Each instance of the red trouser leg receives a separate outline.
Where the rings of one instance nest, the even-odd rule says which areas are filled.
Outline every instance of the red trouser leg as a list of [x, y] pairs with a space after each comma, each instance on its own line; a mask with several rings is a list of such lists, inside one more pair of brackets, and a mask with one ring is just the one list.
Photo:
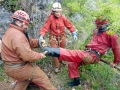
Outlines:
[[69, 76], [71, 78], [75, 78], [80, 76], [79, 73], [78, 67], [79, 67], [81, 62], [83, 62], [81, 61], [85, 59], [83, 58], [86, 58], [89, 54], [89, 52], [86, 52], [82, 50], [71, 50], [60, 48], [60, 55], [59, 60], [64, 60], [69, 62], [68, 66]]
[[60, 55], [59, 60], [64, 60], [70, 62], [75, 62], [79, 63], [82, 62], [82, 61], [85, 57], [89, 55], [89, 53], [86, 53], [82, 50], [70, 50], [62, 48], [60, 48]]
[[78, 68], [80, 65], [80, 63], [70, 62], [68, 64], [68, 69], [69, 77], [71, 78], [75, 78], [80, 77], [80, 74]]

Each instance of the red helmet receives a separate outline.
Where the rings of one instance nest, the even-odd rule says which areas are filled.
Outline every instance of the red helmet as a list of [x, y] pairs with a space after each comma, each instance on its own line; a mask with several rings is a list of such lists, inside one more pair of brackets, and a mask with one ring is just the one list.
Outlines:
[[28, 14], [24, 11], [20, 10], [17, 10], [17, 12], [16, 10], [12, 16], [12, 18], [17, 19], [26, 23], [27, 24], [31, 23], [30, 22], [30, 18]]
[[96, 26], [97, 25], [100, 25], [107, 24], [107, 20], [106, 19], [102, 20], [101, 21], [98, 17], [95, 21]]

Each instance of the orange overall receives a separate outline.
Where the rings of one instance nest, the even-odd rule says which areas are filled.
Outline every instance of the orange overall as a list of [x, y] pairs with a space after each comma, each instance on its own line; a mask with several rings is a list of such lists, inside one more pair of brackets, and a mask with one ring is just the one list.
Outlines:
[[36, 48], [34, 47], [39, 47], [38, 43], [38, 39], [32, 39], [32, 37], [29, 41], [31, 42], [28, 42], [28, 40], [23, 32], [23, 30], [19, 27], [12, 24], [10, 24], [10, 26], [7, 30], [2, 39], [2, 50], [1, 52], [2, 58], [4, 62], [4, 68], [7, 74], [8, 75], [16, 80], [18, 80], [19, 81], [14, 89], [15, 90], [26, 90], [27, 87], [30, 82], [34, 83], [39, 86], [42, 90], [57, 90], [50, 82], [50, 81], [47, 76], [40, 68], [41, 67], [36, 66], [31, 64], [31, 62], [34, 62], [40, 59], [42, 59], [42, 57], [41, 53], [36, 52], [31, 49], [31, 47]]
[[[67, 27], [67, 28], [71, 33], [74, 32], [75, 32], [75, 28], [74, 27], [71, 23], [66, 17], [61, 15], [59, 18], [56, 18], [52, 13], [47, 19], [44, 25], [40, 30], [40, 35], [45, 36], [45, 35], [49, 30], [50, 34], [50, 38], [49, 36], [50, 44], [50, 46], [53, 47], [60, 47], [65, 48], [66, 42], [65, 27]], [[59, 67], [60, 65], [59, 61], [57, 57], [53, 57], [55, 67]]]

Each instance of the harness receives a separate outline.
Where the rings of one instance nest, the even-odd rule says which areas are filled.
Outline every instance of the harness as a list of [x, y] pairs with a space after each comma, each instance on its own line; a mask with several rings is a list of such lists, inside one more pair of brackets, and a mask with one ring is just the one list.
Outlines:
[[20, 67], [21, 67], [27, 64], [29, 62], [19, 63], [13, 63], [5, 61], [3, 61], [5, 66], [13, 68]]
[[[90, 54], [86, 57], [88, 58], [86, 58], [82, 61], [86, 64], [87, 63], [91, 63], [92, 64], [96, 63], [101, 59], [99, 58], [103, 55], [98, 51], [96, 50], [92, 50], [91, 48], [86, 48], [85, 50], [86, 52], [90, 52]], [[93, 54], [97, 55], [95, 56], [97, 57], [93, 60], [91, 56]]]
[[[10, 72], [15, 69], [18, 68], [20, 68], [25, 65], [28, 64], [30, 62], [17, 63], [13, 63], [5, 61], [4, 62], [4, 66], [7, 67], [7, 69], [4, 70], [7, 72], [8, 72], [8, 69], [9, 68], [13, 68], [9, 71]], [[27, 80], [31, 81], [34, 75], [35, 64], [33, 63], [30, 63], [31, 64], [32, 64], [33, 68], [32, 72], [30, 76], [30, 78], [29, 76]]]
[[[56, 45], [60, 46], [60, 44], [65, 37], [65, 34], [63, 34], [59, 36], [55, 35], [51, 33], [50, 32], [51, 37], [50, 42], [54, 41], [54, 44], [58, 44]], [[50, 15], [48, 21], [49, 19], [52, 24], [52, 17], [53, 19], [52, 15], [53, 14]], [[56, 23], [56, 30], [58, 30], [59, 25]], [[62, 18], [64, 24], [64, 16], [62, 16], [63, 20]], [[51, 29], [51, 24], [50, 27]]]
[[54, 41], [54, 43], [58, 45], [59, 47], [60, 45], [60, 44], [65, 37], [65, 34], [61, 35], [62, 36], [57, 36], [53, 34], [50, 34], [51, 37], [50, 42]]

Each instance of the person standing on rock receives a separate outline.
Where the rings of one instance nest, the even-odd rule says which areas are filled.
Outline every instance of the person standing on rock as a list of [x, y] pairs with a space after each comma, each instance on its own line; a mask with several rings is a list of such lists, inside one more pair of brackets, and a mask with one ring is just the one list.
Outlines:
[[15, 11], [13, 15], [12, 14], [13, 21], [10, 25], [8, 29], [6, 31], [2, 38], [2, 48], [1, 53], [2, 59], [4, 63], [4, 69], [7, 75], [14, 79], [18, 81], [14, 89], [15, 90], [26, 90], [26, 89], [30, 82], [34, 83], [35, 84], [41, 88], [43, 90], [57, 90], [50, 82], [50, 81], [46, 74], [37, 66], [32, 63], [43, 58], [45, 58], [45, 52], [43, 53], [39, 53], [32, 50], [31, 48], [34, 48], [39, 47], [38, 39], [29, 38], [27, 33], [26, 30], [27, 29], [30, 22], [30, 18], [28, 14], [24, 11], [20, 10], [16, 10], [18, 11]]
[[[45, 23], [41, 29], [40, 30], [40, 35], [39, 40], [42, 40], [46, 33], [49, 32], [50, 32], [49, 34], [49, 38], [50, 46], [53, 47], [60, 47], [65, 48], [66, 43], [66, 39], [65, 28], [66, 26], [67, 28], [72, 34], [74, 41], [78, 40], [77, 39], [77, 35], [76, 30], [75, 28], [67, 18], [61, 14], [62, 10], [61, 4], [59, 2], [55, 2], [52, 7], [52, 12], [50, 16], [49, 15]], [[59, 71], [60, 62], [59, 61], [57, 57], [53, 57], [54, 64], [55, 68], [55, 73], [58, 73]]]

